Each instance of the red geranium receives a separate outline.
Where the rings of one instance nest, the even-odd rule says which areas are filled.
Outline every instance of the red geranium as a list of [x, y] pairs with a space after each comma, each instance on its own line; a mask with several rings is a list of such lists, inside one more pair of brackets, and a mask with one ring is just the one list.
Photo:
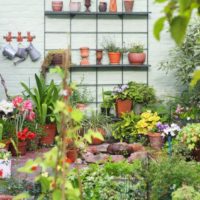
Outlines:
[[36, 136], [36, 134], [32, 132], [28, 132], [27, 137], [27, 138], [31, 140], [35, 138]]
[[36, 134], [30, 131], [29, 130], [27, 127], [25, 128], [21, 131], [20, 130], [17, 134], [18, 139], [22, 141], [26, 141], [24, 140], [29, 139], [31, 140], [35, 138], [36, 136]]

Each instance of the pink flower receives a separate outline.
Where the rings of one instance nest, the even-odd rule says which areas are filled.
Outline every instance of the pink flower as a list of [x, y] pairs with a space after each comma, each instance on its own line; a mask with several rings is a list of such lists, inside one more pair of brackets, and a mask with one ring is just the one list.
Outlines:
[[35, 113], [32, 111], [30, 111], [28, 115], [27, 114], [26, 118], [28, 121], [33, 121], [35, 118]]
[[15, 97], [12, 101], [12, 102], [15, 108], [19, 107], [22, 102], [23, 102], [23, 98], [19, 96]]
[[32, 109], [32, 102], [30, 100], [26, 100], [25, 102], [24, 100], [23, 106], [23, 110], [27, 110], [32, 111], [33, 107]]

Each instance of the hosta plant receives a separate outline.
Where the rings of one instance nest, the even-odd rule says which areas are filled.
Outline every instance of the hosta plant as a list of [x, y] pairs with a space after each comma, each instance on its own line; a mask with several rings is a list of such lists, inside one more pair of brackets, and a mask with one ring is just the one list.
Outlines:
[[192, 123], [194, 124], [189, 124], [182, 128], [181, 132], [178, 135], [177, 139], [181, 142], [185, 144], [186, 144], [186, 145], [189, 150], [193, 150], [197, 147], [199, 147], [200, 141], [200, 123]]

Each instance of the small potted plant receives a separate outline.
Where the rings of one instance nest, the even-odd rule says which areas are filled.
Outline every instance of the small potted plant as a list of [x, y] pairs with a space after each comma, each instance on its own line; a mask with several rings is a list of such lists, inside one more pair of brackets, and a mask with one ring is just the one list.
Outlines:
[[10, 178], [11, 174], [11, 156], [10, 152], [6, 151], [8, 150], [2, 149], [0, 147], [0, 178]]
[[134, 4], [134, 0], [123, 0], [124, 2], [125, 12], [132, 12]]
[[110, 115], [110, 110], [113, 104], [112, 91], [106, 91], [102, 90], [102, 95], [103, 101], [100, 105], [101, 109], [101, 113], [105, 115], [109, 115], [108, 116]]
[[54, 12], [58, 12], [62, 11], [63, 7], [63, 1], [52, 1], [52, 9]]
[[81, 2], [75, 1], [77, 2], [70, 1], [69, 6], [71, 12], [80, 12], [81, 8]]
[[120, 85], [116, 87], [115, 86], [113, 94], [113, 98], [115, 102], [115, 105], [117, 117], [121, 117], [123, 113], [131, 112], [133, 103], [129, 92], [129, 86], [127, 85]]
[[108, 53], [109, 60], [110, 64], [120, 64], [120, 62], [122, 50], [120, 47], [118, 47], [114, 41], [105, 41], [104, 45], [103, 46], [105, 51], [109, 52]]
[[128, 59], [130, 64], [140, 65], [144, 64], [146, 58], [146, 54], [144, 52], [144, 46], [140, 44], [132, 44], [128, 50], [129, 54], [128, 52]]
[[157, 113], [158, 112], [153, 113], [153, 112], [149, 110], [145, 112], [144, 112], [140, 115], [141, 119], [137, 122], [136, 127], [139, 135], [140, 134], [148, 135], [152, 148], [157, 149], [161, 149], [163, 145], [163, 139], [161, 133], [158, 132], [157, 127], [157, 123], [159, 122], [160, 118]]
[[187, 147], [192, 153], [194, 157], [197, 161], [200, 161], [200, 123], [191, 123], [193, 124], [188, 124], [184, 127], [182, 129], [178, 135], [177, 136], [177, 140], [186, 145]]

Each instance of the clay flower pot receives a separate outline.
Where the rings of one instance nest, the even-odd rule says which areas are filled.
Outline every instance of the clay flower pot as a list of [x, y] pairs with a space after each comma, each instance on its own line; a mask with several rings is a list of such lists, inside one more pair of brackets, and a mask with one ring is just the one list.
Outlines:
[[125, 12], [132, 12], [134, 4], [134, 0], [124, 0], [124, 4]]
[[81, 2], [70, 2], [69, 5], [70, 11], [75, 12], [80, 12], [81, 8]]
[[[18, 152], [18, 154], [22, 156], [26, 154], [27, 150], [27, 142], [25, 141], [21, 142], [19, 141], [17, 146]], [[14, 147], [13, 146], [12, 144], [11, 147], [12, 148], [10, 148], [12, 156], [17, 156], [17, 153]]]
[[155, 149], [160, 150], [162, 148], [163, 144], [163, 138], [160, 133], [149, 133], [148, 135], [150, 142], [151, 147]]
[[80, 49], [80, 54], [82, 58], [81, 63], [80, 61], [80, 65], [89, 65], [90, 64], [88, 60], [89, 54], [89, 48], [87, 47], [83, 47], [81, 48]]
[[52, 123], [50, 124], [48, 124], [44, 126], [44, 130], [45, 136], [43, 136], [40, 140], [40, 144], [45, 145], [52, 145], [54, 143], [54, 139], [56, 134], [56, 124]]
[[110, 4], [109, 9], [110, 12], [117, 12], [117, 1], [115, 0], [110, 0]]
[[[103, 143], [103, 140], [102, 140], [98, 138], [92, 137], [92, 144], [94, 145], [98, 145]], [[104, 138], [106, 135], [106, 131], [102, 128], [97, 128], [97, 131], [101, 133]]]
[[146, 58], [146, 54], [144, 53], [129, 53], [128, 55], [128, 59], [130, 64], [136, 64], [140, 65], [144, 64]]
[[85, 2], [86, 12], [90, 12], [89, 8], [91, 5], [91, 0], [85, 0]]
[[52, 1], [52, 9], [54, 12], [58, 12], [62, 11], [63, 7], [63, 1]]
[[131, 112], [133, 103], [132, 100], [127, 99], [125, 100], [117, 99], [115, 103], [117, 117], [121, 117], [123, 113], [126, 113]]
[[71, 162], [69, 163], [74, 163], [76, 160], [78, 156], [78, 154], [77, 149], [70, 149], [68, 150], [67, 151], [66, 155], [67, 159]]
[[99, 12], [106, 12], [107, 10], [107, 3], [105, 2], [100, 2], [99, 5]]
[[108, 55], [110, 64], [120, 64], [121, 53], [119, 52], [108, 52]]
[[103, 64], [101, 62], [101, 61], [103, 57], [103, 50], [99, 49], [97, 50], [96, 51], [96, 63], [99, 65]]

